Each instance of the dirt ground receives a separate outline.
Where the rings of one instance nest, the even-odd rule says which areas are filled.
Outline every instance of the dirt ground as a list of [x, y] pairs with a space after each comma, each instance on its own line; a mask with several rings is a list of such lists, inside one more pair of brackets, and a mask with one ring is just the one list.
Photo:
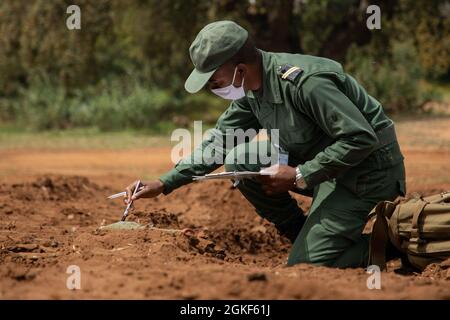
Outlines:
[[[290, 247], [287, 240], [280, 237], [272, 226], [258, 217], [237, 190], [231, 189], [228, 181], [213, 181], [190, 184], [166, 196], [139, 201], [129, 220], [151, 226], [141, 230], [104, 230], [99, 227], [119, 221], [124, 207], [120, 200], [106, 200], [107, 195], [123, 190], [124, 186], [137, 178], [153, 178], [170, 168], [170, 146], [121, 151], [99, 150], [52, 150], [0, 149], [0, 299], [278, 299], [450, 299], [450, 261], [430, 266], [422, 273], [398, 272], [399, 261], [390, 262], [389, 271], [381, 274], [381, 290], [369, 290], [366, 284], [369, 276], [364, 269], [351, 269], [341, 270], [303, 265], [288, 268], [284, 267]], [[408, 191], [429, 194], [450, 189], [450, 119], [427, 121], [407, 121], [399, 123], [398, 132], [407, 167]], [[72, 265], [79, 265], [81, 273], [81, 290], [70, 290], [66, 288], [67, 268]], [[309, 204], [309, 200], [298, 196], [298, 203], [306, 209]]]

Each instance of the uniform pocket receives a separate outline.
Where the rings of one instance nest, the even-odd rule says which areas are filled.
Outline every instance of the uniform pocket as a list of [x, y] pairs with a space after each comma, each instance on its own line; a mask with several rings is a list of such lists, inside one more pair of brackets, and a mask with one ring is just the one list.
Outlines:
[[336, 182], [346, 187], [350, 191], [354, 194], [360, 197], [364, 197], [369, 194], [374, 193], [383, 188], [388, 182], [388, 172], [384, 170], [378, 170], [376, 169], [368, 170], [355, 169], [347, 171], [343, 176], [337, 178]]
[[388, 172], [385, 170], [373, 170], [373, 171], [363, 174], [358, 177], [356, 181], [356, 193], [361, 196], [363, 196], [369, 193], [372, 193], [383, 188], [383, 186], [386, 186], [388, 182]]

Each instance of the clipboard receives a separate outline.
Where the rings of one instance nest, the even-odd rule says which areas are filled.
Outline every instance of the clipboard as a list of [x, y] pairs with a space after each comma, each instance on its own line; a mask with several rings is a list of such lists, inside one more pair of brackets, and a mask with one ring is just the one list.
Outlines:
[[271, 173], [258, 171], [260, 172], [246, 171], [234, 171], [232, 172], [224, 172], [218, 173], [208, 174], [201, 176], [193, 176], [192, 179], [194, 181], [210, 180], [217, 179], [231, 179], [238, 180], [246, 178], [251, 178], [261, 176], [265, 176], [273, 174]]

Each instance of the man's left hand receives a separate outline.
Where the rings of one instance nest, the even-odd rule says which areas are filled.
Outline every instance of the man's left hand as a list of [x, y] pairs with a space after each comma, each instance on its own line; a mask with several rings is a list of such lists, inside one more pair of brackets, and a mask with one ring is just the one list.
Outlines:
[[296, 171], [295, 167], [291, 167], [287, 165], [276, 164], [268, 168], [261, 169], [261, 172], [267, 172], [272, 174], [270, 175], [258, 177], [260, 181], [263, 185], [262, 187], [265, 193], [269, 195], [286, 192], [293, 189], [295, 185]]

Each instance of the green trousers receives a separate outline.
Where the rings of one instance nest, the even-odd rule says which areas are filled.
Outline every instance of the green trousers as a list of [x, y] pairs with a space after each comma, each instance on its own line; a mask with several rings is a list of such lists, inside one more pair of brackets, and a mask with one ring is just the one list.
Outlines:
[[[263, 192], [262, 186], [257, 180], [247, 179], [240, 182], [237, 187], [245, 197], [255, 208], [257, 213], [264, 218], [275, 224], [281, 234], [286, 235], [293, 243], [288, 260], [288, 265], [304, 263], [342, 268], [353, 267], [365, 267], [368, 259], [369, 241], [369, 235], [361, 235], [369, 212], [380, 200], [394, 200], [397, 196], [405, 194], [405, 174], [403, 161], [395, 164], [389, 163], [391, 148], [389, 146], [376, 151], [360, 165], [345, 172], [341, 177], [322, 183], [311, 190], [302, 193], [313, 197], [312, 205], [306, 217], [288, 192], [268, 196]], [[258, 171], [266, 165], [261, 165], [258, 154], [262, 152], [266, 154], [269, 150], [267, 141], [240, 144], [230, 152], [225, 160], [225, 167], [227, 171]], [[298, 166], [290, 160], [289, 165]]]

